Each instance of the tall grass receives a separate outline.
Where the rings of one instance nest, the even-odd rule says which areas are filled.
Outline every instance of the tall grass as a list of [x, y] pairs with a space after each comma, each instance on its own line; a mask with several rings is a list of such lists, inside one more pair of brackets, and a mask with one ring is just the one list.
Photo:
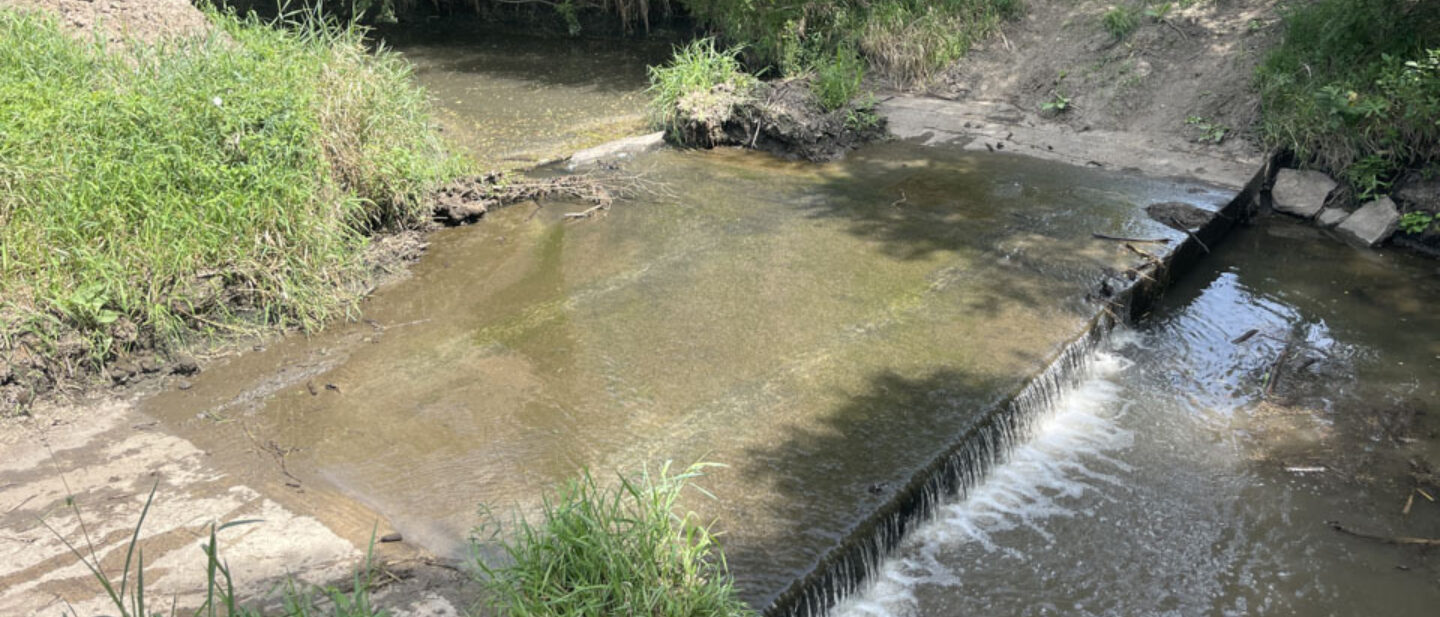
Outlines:
[[506, 615], [586, 617], [677, 617], [748, 616], [754, 613], [738, 600], [722, 552], [708, 526], [700, 524], [693, 513], [676, 514], [677, 503], [684, 488], [708, 466], [700, 463], [672, 476], [668, 464], [656, 475], [644, 474], [637, 478], [621, 477], [618, 487], [600, 486], [588, 471], [545, 499], [542, 522], [533, 526], [522, 520], [514, 537], [501, 545], [512, 564], [498, 568], [479, 561], [482, 580], [495, 610]]
[[51, 18], [0, 8], [0, 353], [23, 340], [42, 353], [80, 347], [97, 366], [118, 349], [147, 339], [164, 343], [197, 330], [215, 332], [265, 325], [314, 327], [349, 307], [366, 267], [360, 258], [370, 232], [418, 225], [427, 219], [425, 193], [460, 167], [445, 155], [429, 120], [425, 96], [409, 79], [409, 66], [393, 53], [366, 51], [361, 31], [308, 20], [271, 25], [212, 12], [215, 29], [209, 36], [150, 45], [134, 42], [118, 52], [65, 35]]
[[1367, 197], [1385, 193], [1400, 169], [1440, 163], [1440, 0], [1321, 0], [1292, 6], [1285, 14], [1284, 40], [1267, 55], [1256, 76], [1262, 102], [1262, 134], [1268, 146], [1291, 150], [1302, 162], [1320, 167], [1348, 180], [1357, 194]]
[[[682, 130], [683, 114], [718, 105], [727, 109], [718, 109], [715, 113], [728, 113], [728, 101], [744, 99], [756, 83], [756, 78], [745, 72], [739, 59], [740, 47], [721, 49], [712, 38], [702, 38], [677, 48], [668, 65], [650, 67], [649, 114], [653, 125], [677, 137]], [[682, 108], [681, 101], [691, 98]]]

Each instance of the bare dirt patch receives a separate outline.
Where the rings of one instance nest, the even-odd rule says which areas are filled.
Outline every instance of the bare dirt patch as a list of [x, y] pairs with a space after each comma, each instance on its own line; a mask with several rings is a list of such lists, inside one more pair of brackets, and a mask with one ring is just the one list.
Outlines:
[[1138, 6], [1124, 5], [1134, 10], [1135, 30], [1118, 39], [1102, 25], [1102, 15], [1116, 4], [1092, 1], [1035, 0], [1027, 3], [1027, 16], [1005, 27], [1002, 35], [986, 41], [926, 87], [926, 94], [946, 99], [1003, 102], [1038, 113], [1046, 103], [1066, 102], [1063, 109], [1046, 110], [1047, 119], [1080, 130], [1092, 129], [1143, 134], [1157, 147], [1185, 150], [1200, 144], [1220, 155], [1230, 153], [1253, 158], [1258, 150], [1251, 137], [1260, 112], [1258, 96], [1251, 86], [1255, 67], [1278, 34], [1279, 22], [1274, 0], [1200, 0], [1183, 9], [1176, 1], [1162, 19], [1145, 15]]
[[202, 12], [186, 0], [0, 0], [0, 6], [9, 6], [23, 9], [46, 10], [59, 16], [61, 25], [83, 37], [94, 33], [110, 44], [123, 44], [127, 39], [154, 42], [170, 38], [203, 34], [210, 29], [210, 24]]

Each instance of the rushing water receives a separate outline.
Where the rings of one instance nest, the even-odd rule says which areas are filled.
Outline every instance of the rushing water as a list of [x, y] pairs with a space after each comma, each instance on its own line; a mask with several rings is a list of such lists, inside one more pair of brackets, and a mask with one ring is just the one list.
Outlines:
[[[1349, 248], [1285, 220], [1273, 220], [1238, 234], [1174, 290], [1166, 304], [1136, 329], [1122, 332], [1092, 358], [1092, 375], [1051, 411], [1034, 440], [1020, 447], [986, 482], [912, 535], [866, 590], [833, 612], [837, 615], [1433, 615], [1440, 604], [1440, 561], [1413, 547], [1396, 547], [1335, 532], [1327, 521], [1374, 535], [1440, 537], [1440, 505], [1416, 496], [1408, 515], [1401, 514], [1413, 486], [1407, 475], [1412, 461], [1439, 462], [1440, 338], [1426, 333], [1440, 331], [1440, 289], [1434, 262]], [[1290, 361], [1272, 388], [1265, 378], [1290, 340]], [[1253, 328], [1262, 332], [1244, 343], [1231, 342]]]

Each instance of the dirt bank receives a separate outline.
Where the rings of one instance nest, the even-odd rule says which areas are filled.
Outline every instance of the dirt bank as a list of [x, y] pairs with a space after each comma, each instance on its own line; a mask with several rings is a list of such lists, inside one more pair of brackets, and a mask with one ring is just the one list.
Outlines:
[[1254, 70], [1265, 50], [1278, 38], [1279, 22], [1274, 0], [1225, 0], [1167, 3], [1163, 19], [1135, 14], [1135, 30], [1120, 38], [1106, 30], [1101, 18], [1116, 4], [1093, 1], [1036, 0], [1026, 3], [1026, 16], [1005, 26], [1002, 35], [985, 42], [923, 89], [926, 94], [951, 100], [1003, 102], [1033, 113], [1049, 105], [1043, 116], [1078, 130], [1093, 129], [1139, 134], [1152, 142], [1152, 147], [1189, 150], [1199, 145], [1217, 155], [1254, 156], [1258, 151], [1254, 130], [1259, 118], [1259, 98], [1252, 86]]
[[0, 0], [0, 5], [35, 10], [45, 10], [60, 16], [62, 24], [78, 36], [98, 35], [111, 44], [122, 44], [129, 38], [151, 43], [168, 38], [201, 34], [209, 31], [210, 25], [202, 12], [186, 0]]

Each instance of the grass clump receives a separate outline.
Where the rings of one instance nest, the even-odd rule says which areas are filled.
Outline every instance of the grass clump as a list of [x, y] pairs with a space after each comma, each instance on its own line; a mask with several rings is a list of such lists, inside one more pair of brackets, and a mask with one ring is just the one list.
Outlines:
[[844, 46], [836, 49], [834, 56], [819, 64], [815, 70], [815, 76], [812, 87], [822, 107], [829, 112], [842, 108], [859, 94], [865, 74], [865, 65], [858, 53], [853, 47]]
[[1139, 24], [1134, 11], [1122, 6], [1115, 6], [1106, 11], [1101, 18], [1101, 22], [1105, 30], [1117, 40], [1123, 39], [1135, 30]]
[[78, 356], [97, 367], [124, 347], [180, 339], [195, 331], [218, 332], [266, 326], [313, 328], [350, 305], [367, 270], [362, 258], [369, 232], [415, 226], [429, 219], [424, 194], [460, 167], [444, 154], [429, 118], [425, 96], [409, 79], [409, 65], [393, 53], [367, 51], [360, 31], [307, 20], [276, 26], [212, 12], [213, 32], [206, 36], [151, 45], [133, 41], [118, 51], [67, 36], [52, 18], [0, 8], [0, 334], [0, 353], [23, 344], [44, 356]]
[[737, 102], [745, 100], [758, 82], [754, 76], [745, 72], [739, 58], [741, 47], [719, 48], [713, 38], [702, 38], [677, 48], [668, 65], [650, 67], [649, 108], [651, 123], [656, 127], [666, 131], [684, 143], [693, 143], [691, 136], [685, 135], [692, 120], [716, 122], [728, 117], [731, 107]]
[[1391, 182], [1406, 168], [1419, 168], [1440, 161], [1440, 3], [1435, 0], [1322, 0], [1292, 7], [1285, 15], [1284, 41], [1269, 53], [1256, 74], [1262, 102], [1262, 135], [1268, 146], [1291, 150], [1300, 162], [1318, 167], [1346, 179], [1359, 196], [1367, 198], [1386, 193]]
[[710, 528], [697, 522], [695, 513], [676, 514], [680, 493], [710, 465], [696, 464], [673, 476], [667, 463], [655, 477], [646, 473], [637, 478], [621, 477], [618, 487], [601, 487], [587, 470], [545, 500], [541, 520], [536, 526], [521, 520], [514, 538], [502, 543], [502, 550], [512, 564], [497, 568], [477, 559], [493, 607], [502, 615], [588, 617], [637, 616], [652, 617], [750, 616], [755, 614], [738, 600], [721, 551]]

